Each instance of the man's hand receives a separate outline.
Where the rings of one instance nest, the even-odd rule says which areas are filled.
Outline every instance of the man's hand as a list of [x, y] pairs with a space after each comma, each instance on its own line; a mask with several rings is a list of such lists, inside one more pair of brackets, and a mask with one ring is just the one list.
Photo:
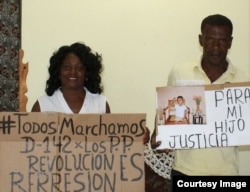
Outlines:
[[[157, 147], [161, 145], [161, 141], [157, 141], [156, 143], [156, 128], [155, 128], [151, 137], [151, 147], [152, 149], [156, 149]], [[173, 151], [173, 149], [169, 149], [165, 148], [167, 149], [158, 149], [157, 152], [162, 153], [168, 153]]]
[[150, 141], [150, 129], [149, 131], [148, 127], [146, 127], [145, 133], [143, 137], [143, 143], [144, 145]]

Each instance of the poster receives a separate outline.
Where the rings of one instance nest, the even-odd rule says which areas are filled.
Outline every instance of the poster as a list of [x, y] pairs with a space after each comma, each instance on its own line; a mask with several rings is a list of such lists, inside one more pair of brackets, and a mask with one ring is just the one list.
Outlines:
[[16, 113], [4, 112], [0, 114], [0, 185], [1, 191], [16, 192], [78, 192], [117, 192], [128, 191], [139, 192], [144, 191], [144, 146], [142, 140], [145, 130], [145, 114], [97, 114], [73, 115], [58, 113]]
[[[198, 86], [182, 87], [159, 87], [156, 89], [157, 93], [157, 135], [156, 140], [162, 142], [158, 149], [168, 148], [183, 149], [199, 148], [222, 147], [245, 145], [250, 145], [250, 82], [245, 82], [243, 83], [239, 83], [219, 85]], [[178, 107], [183, 110], [181, 112], [177, 113]], [[179, 102], [177, 98], [182, 96]]]

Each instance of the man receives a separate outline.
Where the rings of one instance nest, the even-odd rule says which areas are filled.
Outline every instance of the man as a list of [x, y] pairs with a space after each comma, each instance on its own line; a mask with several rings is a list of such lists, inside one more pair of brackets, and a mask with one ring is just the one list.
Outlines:
[[[168, 86], [182, 86], [195, 85], [216, 84], [220, 84], [238, 82], [245, 82], [247, 80], [243, 73], [231, 63], [227, 56], [228, 51], [231, 47], [233, 36], [232, 38], [233, 27], [232, 22], [227, 17], [217, 14], [215, 15], [210, 15], [203, 20], [201, 24], [201, 33], [199, 36], [199, 43], [203, 49], [203, 53], [201, 57], [198, 61], [181, 65], [174, 66], [169, 75], [168, 82]], [[174, 150], [175, 159], [173, 165], [172, 176], [179, 175], [238, 175], [239, 171], [238, 160], [238, 151], [237, 147], [225, 147], [223, 148], [215, 148], [178, 150]], [[151, 142], [153, 148], [161, 144], [159, 142], [155, 143], [155, 133], [154, 131]]]

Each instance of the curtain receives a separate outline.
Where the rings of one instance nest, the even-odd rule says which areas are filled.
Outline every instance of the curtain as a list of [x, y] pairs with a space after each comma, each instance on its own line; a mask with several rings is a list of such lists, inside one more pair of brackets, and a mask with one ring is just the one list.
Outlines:
[[0, 111], [18, 111], [19, 107], [18, 90], [19, 85], [18, 81], [19, 79], [18, 75], [19, 65], [19, 52], [21, 45], [21, 0], [0, 0]]

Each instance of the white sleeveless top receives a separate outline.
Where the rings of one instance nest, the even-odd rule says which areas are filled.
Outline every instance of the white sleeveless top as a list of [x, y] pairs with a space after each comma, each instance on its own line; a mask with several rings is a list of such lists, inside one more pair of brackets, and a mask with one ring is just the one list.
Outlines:
[[[57, 89], [52, 96], [45, 95], [39, 98], [38, 99], [38, 100], [40, 107], [41, 112], [56, 112], [69, 113], [73, 113], [73, 111], [71, 110], [63, 96], [62, 92], [58, 89]], [[85, 98], [79, 114], [84, 113], [106, 113], [106, 98], [102, 95], [98, 94], [94, 94], [90, 92], [85, 88], [84, 88], [86, 92]]]

